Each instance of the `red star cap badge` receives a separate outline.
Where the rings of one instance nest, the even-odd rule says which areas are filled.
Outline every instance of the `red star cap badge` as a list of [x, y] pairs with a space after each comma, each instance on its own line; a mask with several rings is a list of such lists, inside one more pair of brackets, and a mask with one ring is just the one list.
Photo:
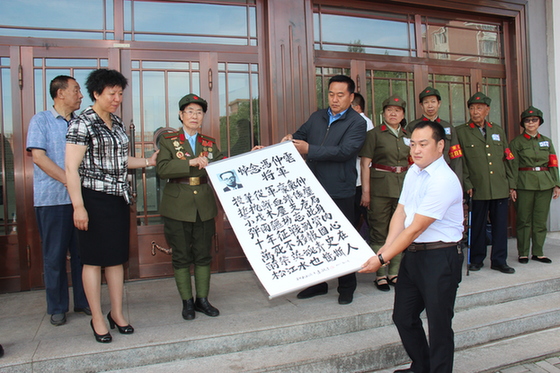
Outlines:
[[397, 102], [400, 100], [397, 98], [395, 98], [394, 101]]
[[529, 113], [533, 113], [532, 109], [530, 112], [529, 110]]
[[194, 96], [194, 99], [196, 100], [200, 99], [196, 96]]

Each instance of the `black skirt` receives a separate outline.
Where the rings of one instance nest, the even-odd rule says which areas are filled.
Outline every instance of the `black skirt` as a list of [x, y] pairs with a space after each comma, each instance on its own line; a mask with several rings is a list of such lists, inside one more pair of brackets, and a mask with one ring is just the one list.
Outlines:
[[111, 195], [82, 187], [82, 195], [85, 208], [88, 214], [88, 231], [78, 230], [78, 242], [81, 259], [83, 264], [98, 266], [113, 266], [122, 264], [128, 261], [129, 255], [129, 229], [130, 223], [129, 206], [122, 196]]

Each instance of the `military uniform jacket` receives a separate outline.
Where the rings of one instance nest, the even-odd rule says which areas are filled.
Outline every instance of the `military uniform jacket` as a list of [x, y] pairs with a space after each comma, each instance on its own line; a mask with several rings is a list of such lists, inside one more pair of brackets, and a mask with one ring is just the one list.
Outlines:
[[473, 200], [487, 200], [508, 198], [510, 186], [514, 185], [511, 161], [514, 157], [508, 147], [507, 139], [504, 130], [498, 125], [487, 122], [485, 123], [486, 139], [482, 134], [479, 129], [474, 123], [470, 122], [456, 127], [459, 142], [463, 152], [463, 188], [465, 192], [473, 188]]
[[[512, 140], [510, 144], [510, 148], [515, 158], [512, 163], [514, 179], [513, 189], [536, 190], [540, 191], [551, 189], [556, 186], [560, 187], [558, 171], [558, 160], [552, 142], [549, 138], [538, 133], [534, 138], [525, 132]], [[519, 170], [519, 168], [526, 168], [547, 167], [548, 171]]]
[[410, 165], [409, 158], [410, 151], [409, 144], [409, 135], [405, 130], [399, 129], [398, 136], [396, 136], [385, 123], [367, 132], [365, 143], [359, 154], [361, 157], [372, 158], [370, 169], [370, 196], [395, 198], [399, 198], [402, 188], [406, 172], [398, 173], [387, 171], [380, 171], [375, 169], [376, 164], [385, 166], [394, 167], [398, 166], [407, 167]]
[[[445, 121], [438, 117], [434, 122], [441, 124], [445, 131], [446, 138], [445, 139], [445, 145], [443, 154], [445, 160], [461, 181], [463, 170], [463, 159], [462, 161], [463, 153], [457, 136], [456, 129], [449, 122]], [[427, 117], [423, 116], [411, 122], [406, 127], [406, 132], [410, 135], [417, 124], [423, 121], [430, 121]]]
[[[162, 179], [170, 179], [190, 177], [207, 177], [206, 170], [189, 166], [189, 160], [195, 158], [203, 153], [212, 162], [223, 158], [223, 155], [217, 147], [216, 141], [212, 138], [198, 133], [194, 151], [184, 136], [182, 127], [178, 132], [167, 134], [163, 136], [159, 143], [160, 151], [157, 158], [157, 174]], [[180, 221], [195, 222], [198, 213], [202, 221], [213, 219], [217, 213], [217, 208], [213, 190], [208, 182], [197, 185], [193, 185], [168, 182], [165, 186], [160, 207], [160, 215]]]

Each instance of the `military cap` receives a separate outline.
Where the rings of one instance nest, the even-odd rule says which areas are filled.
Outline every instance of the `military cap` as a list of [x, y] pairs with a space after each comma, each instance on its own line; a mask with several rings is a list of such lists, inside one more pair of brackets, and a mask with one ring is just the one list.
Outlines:
[[540, 125], [544, 122], [543, 115], [542, 111], [539, 109], [532, 106], [529, 106], [526, 110], [522, 112], [520, 125], [524, 128], [524, 119], [530, 117], [539, 117], [540, 121], [539, 125]]
[[490, 106], [492, 99], [481, 92], [477, 92], [466, 102], [469, 108], [471, 104], [478, 103], [486, 104], [486, 105]]
[[404, 111], [406, 108], [406, 101], [402, 99], [399, 95], [394, 94], [385, 100], [384, 100], [382, 104], [383, 110], [388, 106], [398, 106], [402, 108]]
[[201, 97], [191, 93], [182, 98], [179, 102], [179, 110], [181, 110], [186, 106], [189, 104], [194, 103], [199, 104], [202, 108], [204, 113], [205, 112], [207, 111], [207, 101], [202, 98]]
[[436, 96], [438, 100], [442, 101], [441, 100], [441, 97], [440, 92], [436, 89], [430, 86], [427, 86], [419, 95], [419, 102], [422, 103], [422, 100], [426, 97], [432, 96]]

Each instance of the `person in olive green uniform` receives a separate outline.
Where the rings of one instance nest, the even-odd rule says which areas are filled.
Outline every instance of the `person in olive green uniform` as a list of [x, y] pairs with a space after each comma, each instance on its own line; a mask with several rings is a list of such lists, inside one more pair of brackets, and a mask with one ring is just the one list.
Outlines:
[[[406, 105], [405, 101], [396, 94], [383, 101], [383, 124], [367, 132], [365, 142], [359, 154], [361, 158], [361, 170], [362, 192], [361, 205], [368, 208], [368, 221], [370, 233], [370, 244], [374, 252], [378, 251], [385, 243], [391, 218], [397, 206], [405, 175], [409, 165], [409, 136], [403, 128], [406, 122], [404, 118]], [[389, 291], [389, 283], [396, 284], [400, 261], [400, 255], [396, 255], [387, 267], [383, 267], [377, 272], [376, 285], [380, 291]]]
[[513, 168], [514, 182], [512, 195], [517, 213], [516, 225], [517, 237], [518, 261], [523, 264], [528, 263], [530, 250], [532, 242], [532, 255], [531, 259], [545, 263], [552, 263], [550, 259], [543, 255], [543, 248], [547, 230], [546, 224], [549, 211], [551, 198], [557, 199], [560, 195], [560, 184], [558, 172], [558, 160], [551, 139], [540, 134], [537, 129], [544, 122], [542, 111], [530, 105], [521, 115], [520, 125], [524, 128], [524, 132], [512, 140], [510, 144], [510, 148], [515, 157], [513, 161]]
[[409, 123], [406, 127], [406, 132], [411, 134], [418, 123], [426, 121], [433, 121], [442, 125], [444, 129], [446, 137], [445, 140], [445, 146], [443, 154], [445, 160], [461, 181], [463, 162], [462, 158], [463, 154], [457, 136], [455, 128], [448, 122], [439, 118], [439, 109], [441, 105], [441, 96], [438, 90], [428, 85], [419, 95], [419, 101], [422, 108], [423, 114], [421, 117]]
[[[172, 262], [176, 284], [183, 302], [182, 316], [186, 320], [195, 319], [195, 310], [210, 316], [219, 316], [219, 311], [208, 302], [210, 279], [211, 250], [212, 238], [215, 233], [215, 225], [214, 218], [218, 212], [213, 190], [209, 185], [205, 168], [210, 162], [224, 158], [213, 138], [198, 133], [207, 109], [207, 101], [196, 95], [190, 94], [183, 97], [179, 102], [179, 118], [184, 126], [176, 132], [164, 135], [159, 144], [160, 150], [157, 160], [157, 173], [160, 178], [169, 180], [164, 188], [160, 209], [164, 222], [164, 232], [167, 242], [172, 249]], [[193, 297], [190, 268], [193, 264], [196, 293], [196, 302]]]
[[485, 120], [490, 110], [491, 99], [482, 93], [477, 91], [467, 102], [471, 119], [468, 123], [457, 127], [458, 139], [464, 155], [463, 176], [463, 189], [472, 199], [471, 250], [469, 270], [476, 271], [481, 270], [487, 252], [486, 235], [486, 224], [489, 216], [492, 227], [492, 237], [491, 268], [504, 273], [514, 274], [515, 270], [507, 265], [507, 230], [508, 200], [510, 188], [513, 184], [512, 166], [511, 161], [514, 157], [509, 149], [505, 132], [501, 127]]

